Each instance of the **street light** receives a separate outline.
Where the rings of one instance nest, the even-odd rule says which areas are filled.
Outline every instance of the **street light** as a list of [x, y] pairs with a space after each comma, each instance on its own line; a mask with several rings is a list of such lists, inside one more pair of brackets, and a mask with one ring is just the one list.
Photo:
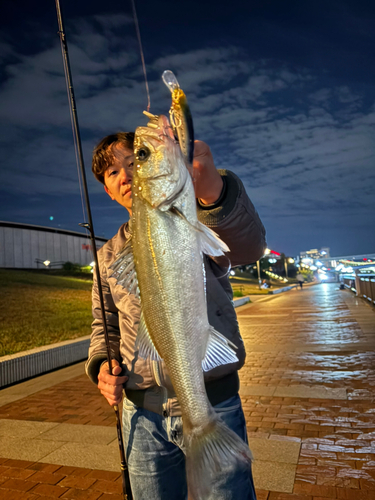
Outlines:
[[258, 283], [259, 289], [261, 289], [261, 285], [260, 268], [260, 261], [259, 259], [256, 263], [257, 267], [258, 277]]
[[[259, 289], [261, 289], [261, 283], [260, 266], [260, 259], [256, 262], [257, 267], [258, 277], [258, 281]], [[267, 255], [271, 253], [271, 250], [268, 248], [267, 247], [264, 254], [261, 258], [262, 258]]]
[[287, 279], [288, 277], [288, 263], [293, 264], [295, 262], [293, 258], [286, 258], [285, 256], [284, 260], [285, 276]]

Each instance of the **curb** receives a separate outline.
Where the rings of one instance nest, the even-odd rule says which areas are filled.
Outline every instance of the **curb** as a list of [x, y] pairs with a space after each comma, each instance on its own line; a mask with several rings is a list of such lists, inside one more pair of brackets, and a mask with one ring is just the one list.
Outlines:
[[276, 294], [291, 290], [292, 289], [297, 287], [299, 285], [292, 285], [288, 286], [270, 291], [269, 290], [268, 294]]
[[90, 341], [90, 336], [86, 336], [78, 339], [69, 340], [37, 348], [6, 356], [0, 357], [0, 388], [58, 369], [75, 363], [87, 359], [87, 354]]
[[250, 302], [250, 297], [246, 296], [244, 297], [238, 298], [233, 300], [234, 309], [235, 308], [239, 307], [245, 304]]

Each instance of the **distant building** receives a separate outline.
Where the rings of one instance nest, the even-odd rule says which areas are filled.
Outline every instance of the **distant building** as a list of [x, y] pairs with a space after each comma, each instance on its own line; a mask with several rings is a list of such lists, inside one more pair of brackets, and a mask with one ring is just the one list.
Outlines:
[[[5, 222], [0, 221], [0, 268], [44, 268], [49, 267], [54, 268], [61, 268], [65, 262], [70, 262], [79, 264], [83, 266], [89, 265], [93, 259], [91, 248], [91, 242], [88, 236], [84, 233], [34, 225]], [[96, 237], [96, 244], [98, 249], [108, 240], [104, 238]], [[49, 262], [48, 266], [45, 263]]]
[[325, 258], [323, 259], [329, 259], [330, 257], [330, 248], [326, 247], [324, 247], [320, 249], [312, 249], [307, 251], [301, 252], [300, 253], [300, 259], [309, 258], [313, 260]]

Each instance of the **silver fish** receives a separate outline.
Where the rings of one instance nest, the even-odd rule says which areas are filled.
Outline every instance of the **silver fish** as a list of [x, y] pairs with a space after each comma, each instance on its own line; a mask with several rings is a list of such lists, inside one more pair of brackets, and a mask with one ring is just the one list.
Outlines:
[[[232, 346], [224, 336], [209, 325], [206, 304], [203, 253], [213, 256], [218, 256], [229, 250], [216, 234], [198, 221], [194, 188], [178, 144], [175, 140], [168, 119], [164, 116], [153, 117], [153, 127], [138, 127], [135, 136], [135, 162], [132, 186], [132, 250], [140, 294], [142, 312], [137, 341], [140, 356], [158, 360], [163, 359], [166, 365], [182, 411], [184, 446], [189, 494], [193, 500], [206, 498], [210, 490], [212, 472], [221, 468], [224, 462], [251, 461], [251, 453], [248, 447], [235, 433], [228, 429], [216, 414], [207, 397], [204, 383], [203, 372], [221, 364], [238, 361]], [[126, 269], [129, 264], [129, 258], [124, 258], [121, 265]]]

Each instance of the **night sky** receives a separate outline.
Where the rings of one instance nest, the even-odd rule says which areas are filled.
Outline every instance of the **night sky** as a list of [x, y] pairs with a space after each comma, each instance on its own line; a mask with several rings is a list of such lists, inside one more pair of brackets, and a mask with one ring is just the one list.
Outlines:
[[[268, 247], [291, 256], [312, 248], [329, 247], [333, 256], [375, 252], [375, 2], [360, 0], [232, 1], [226, 2], [194, 0], [167, 1], [136, 0], [136, 4], [150, 86], [152, 114], [168, 114], [171, 94], [161, 80], [161, 73], [168, 68], [175, 73], [188, 98], [193, 117], [196, 137], [210, 144], [217, 168], [229, 168], [240, 176], [266, 227]], [[78, 224], [84, 220], [74, 149], [54, 0], [33, 2], [2, 0], [0, 47], [0, 145], [1, 149], [0, 220], [41, 225], [80, 231]], [[110, 200], [91, 173], [91, 151], [103, 136], [121, 130], [132, 130], [148, 121], [141, 113], [148, 105], [130, 0], [86, 1], [61, 0], [67, 37], [96, 235], [110, 238], [127, 218], [127, 211]]]

